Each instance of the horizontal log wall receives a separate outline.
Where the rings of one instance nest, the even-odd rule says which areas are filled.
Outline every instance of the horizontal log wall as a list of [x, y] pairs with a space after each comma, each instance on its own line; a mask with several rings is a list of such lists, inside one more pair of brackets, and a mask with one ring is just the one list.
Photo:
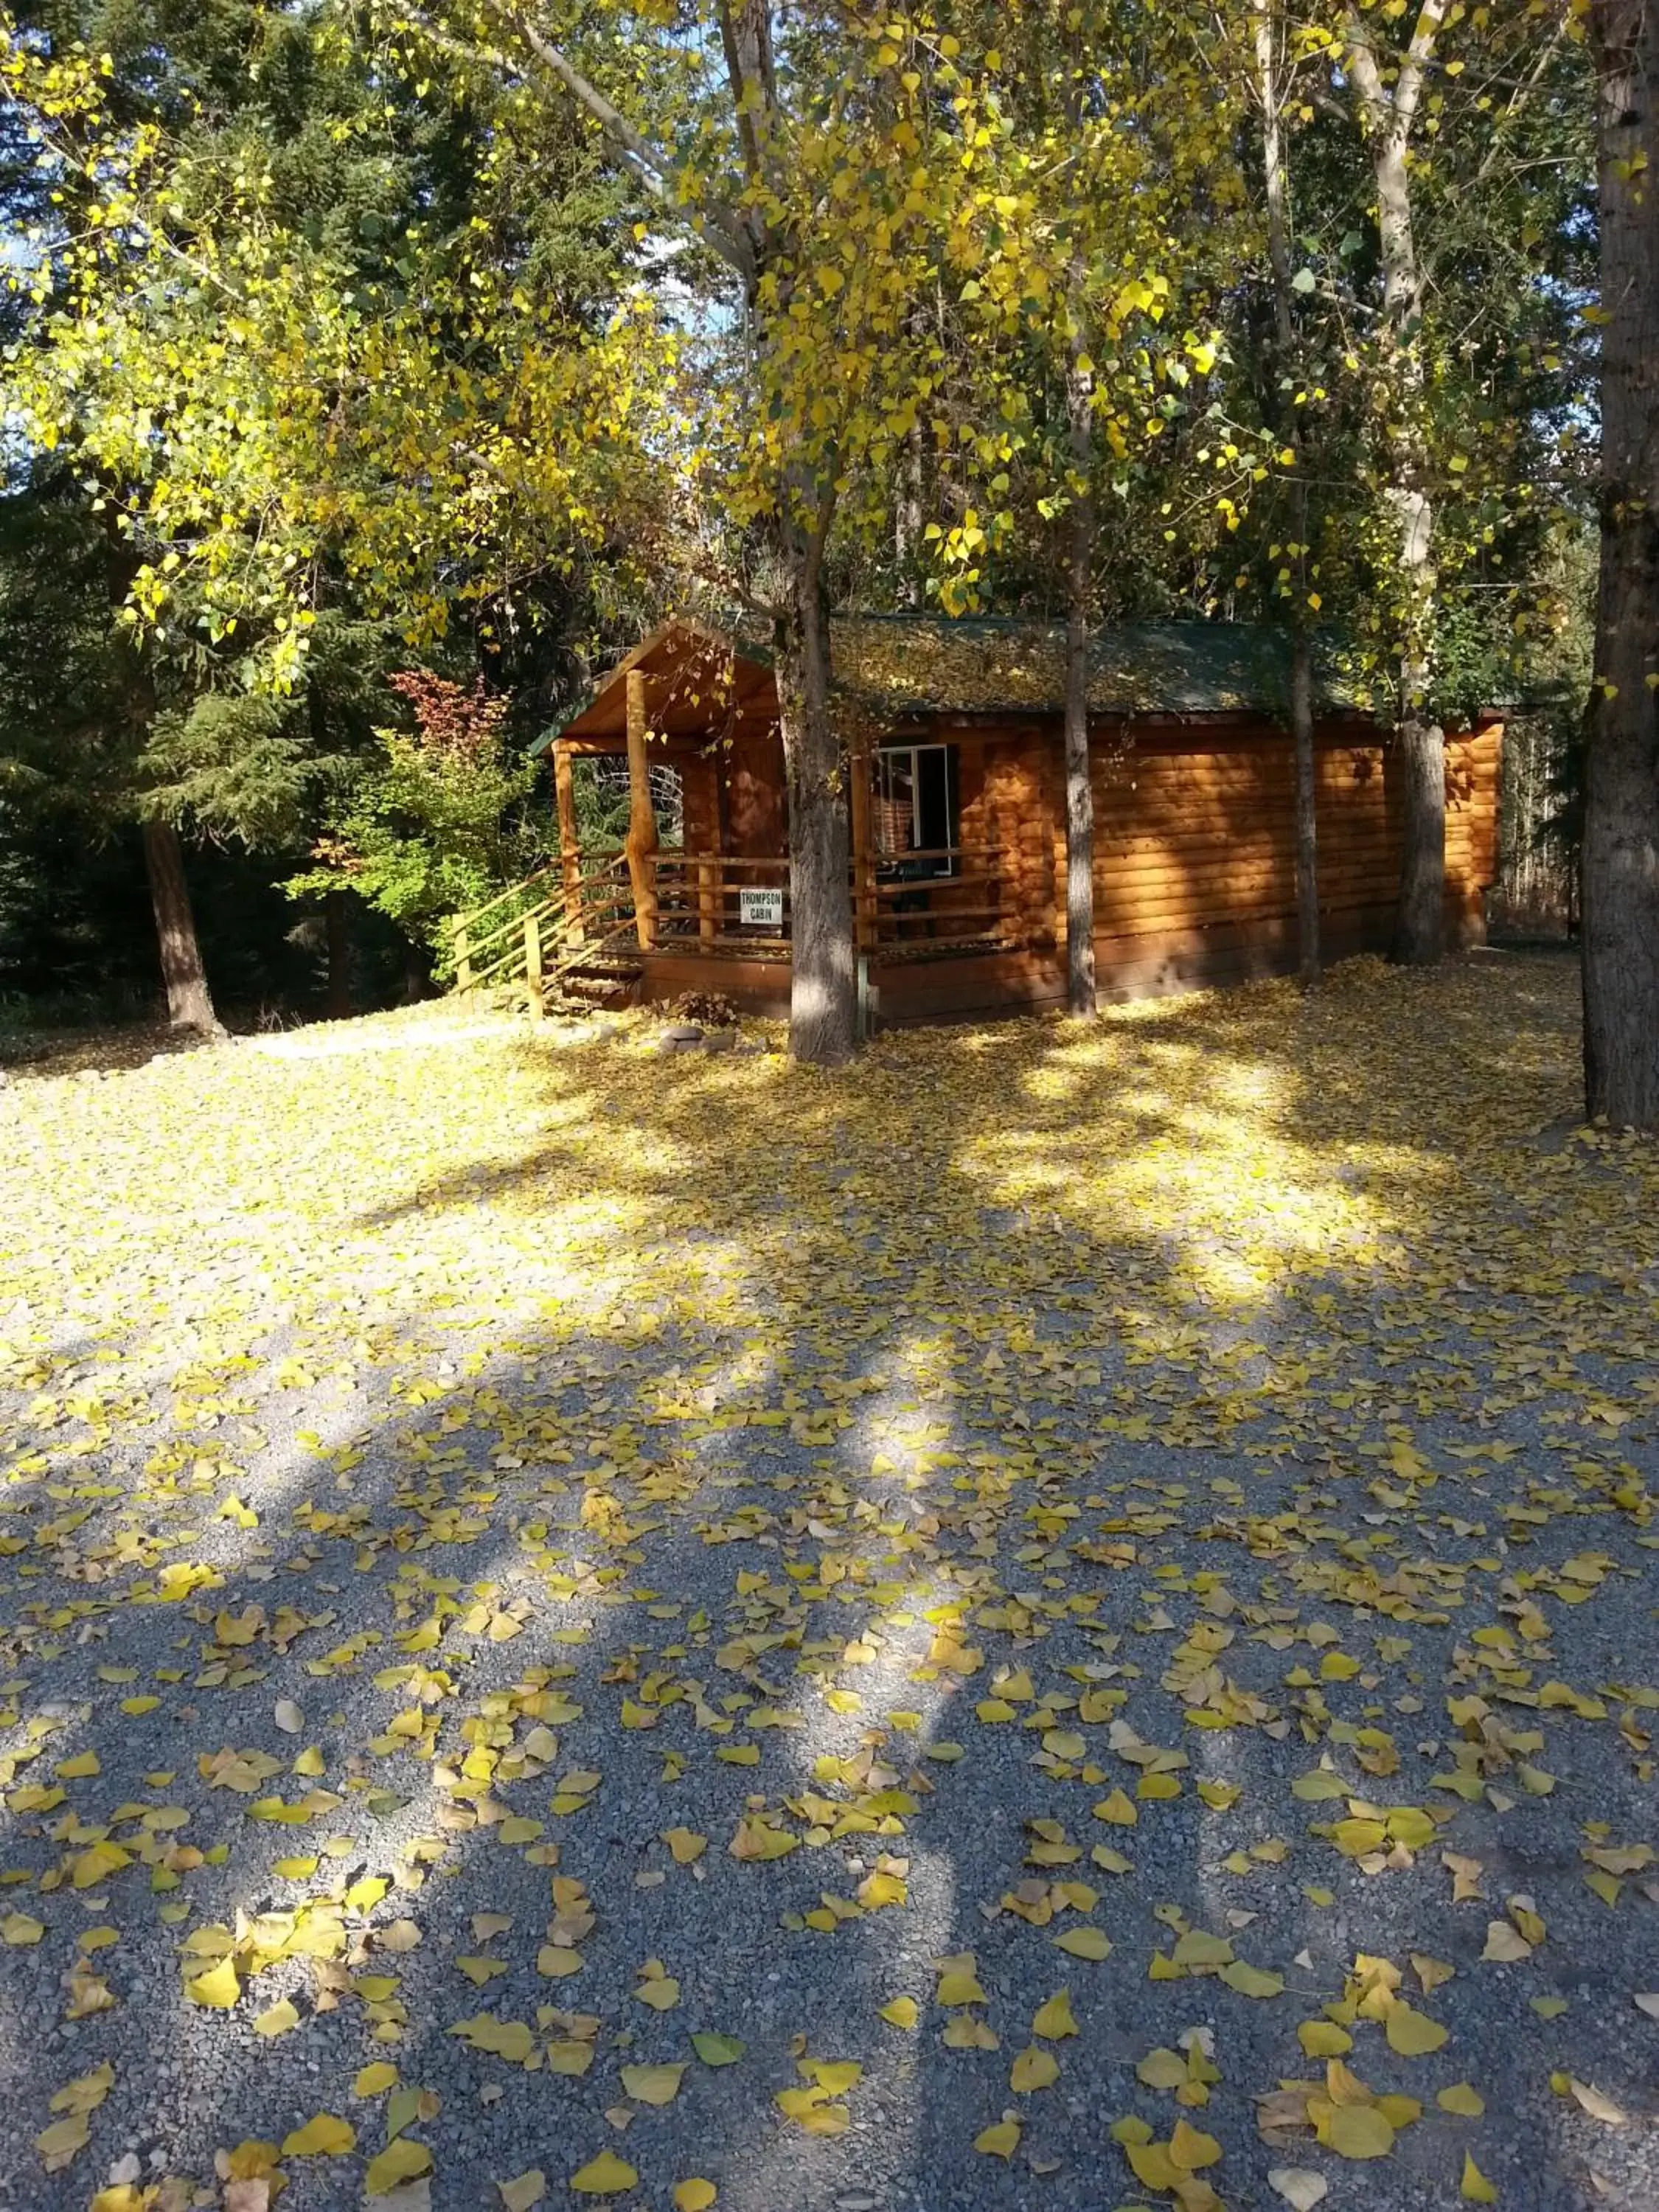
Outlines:
[[[1219, 933], [1214, 950], [1239, 946], [1238, 932], [1258, 927], [1277, 951], [1279, 924], [1295, 921], [1294, 769], [1288, 738], [1269, 724], [1215, 734], [1170, 731], [1150, 735], [1108, 727], [1097, 733], [1093, 764], [1096, 830], [1095, 888], [1097, 957], [1109, 989], [1111, 968], [1139, 969], [1150, 939], [1172, 939], [1186, 960], [1194, 935]], [[1316, 762], [1321, 913], [1333, 950], [1388, 942], [1398, 880], [1401, 822], [1397, 778], [1389, 748], [1336, 726], [1321, 731]], [[1485, 890], [1496, 875], [1498, 783], [1502, 732], [1492, 726], [1448, 740], [1447, 916], [1453, 939], [1466, 942], [1480, 933]], [[1051, 808], [1060, 798], [1060, 766], [1051, 753], [1045, 760]], [[1064, 825], [1056, 825], [1051, 862], [1060, 881], [1064, 865]], [[1064, 930], [1057, 903], [1048, 915], [1049, 927]]]

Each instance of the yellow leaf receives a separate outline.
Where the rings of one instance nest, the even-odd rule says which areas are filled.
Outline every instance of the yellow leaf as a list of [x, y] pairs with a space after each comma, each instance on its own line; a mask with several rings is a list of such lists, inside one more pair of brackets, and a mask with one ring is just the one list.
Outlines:
[[35, 2147], [51, 2171], [69, 2162], [89, 2139], [90, 2125], [88, 2115], [84, 2112], [72, 2113], [52, 2124], [37, 2136]]
[[1183, 2118], [1178, 2120], [1173, 2131], [1169, 2147], [1171, 2161], [1184, 2172], [1191, 2172], [1216, 2162], [1221, 2158], [1221, 2147], [1216, 2138], [1194, 2128]]
[[1043, 2003], [1038, 2009], [1032, 2021], [1032, 2033], [1048, 2039], [1060, 2039], [1077, 2035], [1080, 2032], [1073, 2013], [1068, 1990], [1062, 1990]]
[[300, 2014], [289, 1999], [284, 1998], [278, 2001], [256, 2017], [252, 2023], [253, 2032], [264, 2038], [273, 2039], [291, 2031], [300, 2024]]
[[344, 2155], [355, 2148], [357, 2135], [351, 2124], [340, 2118], [320, 2113], [286, 2136], [282, 2144], [283, 2157]]
[[46, 1932], [45, 1924], [33, 1917], [20, 1911], [12, 1911], [0, 1920], [0, 1937], [9, 1946], [25, 1947], [39, 1943]]
[[1297, 2031], [1298, 2039], [1305, 2054], [1311, 2057], [1342, 2057], [1352, 2049], [1352, 2038], [1343, 2027], [1333, 2022], [1319, 2021], [1301, 2022]]
[[657, 2107], [671, 2103], [678, 2093], [685, 2069], [684, 2063], [672, 2063], [624, 2065], [620, 2071], [624, 2093], [637, 2102]]
[[1458, 2116], [1476, 2118], [1482, 2116], [1486, 2109], [1485, 2100], [1470, 2084], [1459, 2083], [1443, 2089], [1437, 2093], [1436, 2102], [1442, 2110]]
[[663, 1832], [662, 1840], [666, 1843], [676, 1863], [682, 1865], [692, 1863], [702, 1856], [708, 1844], [708, 1837], [684, 1827], [678, 1827]]
[[228, 1956], [213, 1968], [185, 1982], [185, 1993], [191, 2002], [201, 2006], [225, 2008], [234, 2007], [240, 1997], [240, 1986], [234, 1963]]
[[394, 2087], [398, 2078], [398, 2068], [388, 2061], [369, 2063], [359, 2071], [354, 2081], [352, 2094], [361, 2099], [373, 2098]]
[[368, 2165], [364, 2185], [369, 2196], [387, 2196], [405, 2183], [428, 2173], [432, 2168], [432, 2155], [428, 2147], [406, 2136], [399, 2136], [386, 2147]]
[[1014, 2092], [1021, 2094], [1051, 2086], [1059, 2076], [1059, 2063], [1051, 2052], [1033, 2046], [1018, 2054], [1013, 2062], [1011, 2075], [1011, 2087]]
[[1460, 2184], [1460, 2196], [1467, 2201], [1491, 2204], [1498, 2202], [1498, 2189], [1480, 2171], [1470, 2154], [1466, 2151]]
[[506, 1961], [485, 1956], [459, 1956], [454, 1962], [457, 1969], [477, 1987], [484, 1986], [492, 1979], [507, 1972], [508, 1968]]
[[1425, 2056], [1441, 2049], [1448, 2039], [1447, 2030], [1401, 2000], [1389, 2007], [1384, 2021], [1386, 2039], [1391, 2049], [1401, 2056]]
[[1172, 2191], [1186, 2178], [1182, 2169], [1176, 2165], [1166, 2145], [1147, 2140], [1125, 2142], [1123, 2146], [1129, 2162], [1137, 2177], [1146, 2187], [1157, 2191]]
[[1360, 2104], [1341, 2104], [1329, 2108], [1328, 2115], [1316, 2129], [1319, 2140], [1346, 2159], [1359, 2160], [1386, 2156], [1394, 2146], [1395, 2129], [1385, 2116], [1376, 2106]]
[[1138, 1824], [1139, 1814], [1135, 1803], [1121, 1788], [1115, 1788], [1109, 1796], [1093, 1807], [1094, 1818], [1110, 1824], [1132, 1826]]
[[702, 2178], [689, 2178], [677, 2184], [672, 2194], [675, 2212], [706, 2212], [715, 2203], [718, 2192], [714, 2184]]
[[106, 1841], [95, 1844], [71, 1861], [71, 1881], [77, 1890], [92, 1887], [131, 1863], [132, 1854], [118, 1845]]
[[1018, 2119], [1005, 2119], [1000, 2122], [987, 2127], [974, 2140], [973, 2148], [978, 2152], [1011, 2160], [1020, 2141], [1021, 2129]]
[[1494, 1919], [1488, 1923], [1487, 1940], [1481, 1954], [1482, 1960], [1505, 1963], [1520, 1963], [1531, 1956], [1532, 1946], [1508, 1921]]
[[542, 2203], [546, 2194], [545, 2175], [541, 2168], [529, 2169], [512, 2181], [495, 2183], [504, 2212], [533, 2212], [533, 2208]]
[[1103, 1929], [1092, 1925], [1085, 1925], [1069, 1929], [1055, 1939], [1056, 1947], [1073, 1956], [1092, 1961], [1102, 1961], [1110, 1955], [1112, 1945]]
[[91, 2112], [102, 2104], [114, 2083], [115, 2075], [112, 2064], [106, 2061], [91, 2073], [72, 2081], [54, 2093], [49, 2101], [52, 2112]]
[[522, 2064], [531, 2055], [535, 2041], [530, 2028], [522, 2022], [501, 2020], [486, 2012], [453, 2025], [448, 2033], [466, 2040], [471, 2047], [500, 2056], [512, 2063]]
[[1267, 2000], [1282, 1994], [1285, 1985], [1284, 1975], [1274, 1971], [1257, 1968], [1243, 1960], [1232, 1960], [1219, 1967], [1218, 1978], [1240, 1994], [1253, 1999]]
[[576, 2193], [599, 2196], [621, 2194], [635, 2187], [639, 2179], [636, 2169], [611, 2152], [605, 2150], [570, 2177], [569, 2187]]
[[919, 2016], [919, 2008], [915, 1999], [908, 1996], [899, 1996], [878, 2008], [878, 2016], [890, 2024], [904, 2030], [913, 2029], [916, 2026]]

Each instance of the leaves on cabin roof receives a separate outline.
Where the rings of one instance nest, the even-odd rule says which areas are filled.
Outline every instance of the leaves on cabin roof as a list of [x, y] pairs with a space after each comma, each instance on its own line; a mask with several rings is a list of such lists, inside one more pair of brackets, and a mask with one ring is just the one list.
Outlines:
[[[1059, 623], [916, 616], [840, 616], [830, 625], [836, 690], [887, 714], [927, 710], [968, 714], [1024, 710], [1059, 714], [1065, 701], [1065, 625]], [[1289, 657], [1287, 634], [1265, 626], [1194, 622], [1105, 626], [1091, 632], [1089, 642], [1089, 696], [1091, 710], [1103, 714], [1193, 714], [1248, 711], [1282, 715], [1286, 707]], [[1323, 654], [1320, 690], [1327, 705], [1344, 704], [1347, 698]]]
[[[830, 620], [832, 676], [842, 713], [860, 709], [878, 725], [913, 714], [1061, 714], [1065, 697], [1065, 624], [1015, 617], [842, 614]], [[1104, 626], [1091, 633], [1090, 706], [1099, 715], [1197, 715], [1249, 712], [1282, 717], [1288, 701], [1289, 644], [1286, 632], [1263, 625], [1190, 622]], [[620, 695], [630, 662], [649, 672], [653, 714], [719, 723], [733, 697], [732, 665], [743, 672], [736, 688], [744, 692], [771, 659], [765, 646], [740, 635], [731, 641], [736, 663], [726, 662], [699, 627], [669, 623], [644, 651], [619, 664], [562, 729], [622, 728]], [[1322, 636], [1316, 647], [1317, 697], [1325, 710], [1341, 711], [1355, 704], [1330, 639]], [[562, 732], [548, 732], [532, 750], [540, 752]]]

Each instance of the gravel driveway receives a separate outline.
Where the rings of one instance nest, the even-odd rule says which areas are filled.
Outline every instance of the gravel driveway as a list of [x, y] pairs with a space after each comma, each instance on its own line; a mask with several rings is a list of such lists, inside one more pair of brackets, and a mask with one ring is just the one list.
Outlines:
[[1651, 1731], [1659, 1696], [1659, 1152], [1573, 1125], [1577, 986], [1565, 961], [1494, 955], [1431, 978], [1353, 963], [1310, 1006], [1285, 986], [1120, 1012], [1092, 1030], [1052, 1021], [887, 1038], [841, 1077], [794, 1071], [774, 1052], [664, 1053], [643, 1021], [536, 1034], [494, 1019], [385, 1017], [100, 1073], [23, 1069], [0, 1093], [0, 2205], [37, 2212], [607, 2204], [695, 2212], [1100, 2212], [1130, 2205], [1417, 2209], [1494, 2201], [1513, 2212], [1659, 2205], [1659, 1871]]

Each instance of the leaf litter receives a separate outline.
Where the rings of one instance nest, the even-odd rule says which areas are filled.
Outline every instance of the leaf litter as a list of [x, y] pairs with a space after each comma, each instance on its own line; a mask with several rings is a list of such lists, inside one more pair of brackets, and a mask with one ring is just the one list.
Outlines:
[[[1443, 2194], [1523, 2203], [1526, 2143], [1557, 2130], [1587, 2202], [1639, 2171], [1641, 2086], [1620, 2054], [1659, 2010], [1650, 1738], [1659, 1179], [1652, 1152], [1594, 1131], [1553, 1149], [1532, 1140], [1571, 1096], [1567, 988], [1549, 967], [1407, 978], [1354, 963], [1310, 1006], [1279, 987], [1109, 1019], [888, 1039], [830, 1085], [770, 1056], [664, 1064], [626, 1021], [587, 1043], [368, 1022], [362, 1050], [313, 1060], [251, 1048], [6, 1091], [0, 1498], [4, 1943], [30, 1966], [20, 2030], [39, 2086], [27, 2133], [43, 2205], [61, 2177], [108, 2169], [142, 2112], [164, 2169], [108, 2183], [109, 2212], [265, 2203], [316, 2169], [386, 2204], [459, 2202], [477, 2175], [449, 2132], [468, 2094], [522, 2151], [500, 2200], [657, 2192], [701, 2207], [757, 2156], [756, 2114], [827, 2203], [906, 2153], [893, 2119], [922, 2069], [930, 2127], [967, 2170], [1086, 2171], [1062, 2100], [1077, 2084], [1139, 2186], [1182, 2205], [1319, 2201], [1353, 2160], [1383, 2174], [1413, 2129]], [[247, 2134], [215, 2141], [168, 2100], [133, 2014], [140, 1952], [176, 1977], [192, 2051], [247, 2087]], [[908, 1922], [934, 1972], [865, 1981], [827, 1960]], [[540, 2072], [574, 2095], [563, 2161], [513, 2115]], [[775, 2015], [722, 1958], [748, 1944], [781, 1975]], [[398, 2071], [434, 2027], [445, 2046], [442, 2094]], [[67, 2019], [92, 2069], [52, 2080], [43, 2052]], [[974, 1881], [941, 1921], [930, 1869], [942, 1852]], [[1127, 2008], [1151, 2028], [1122, 2071], [1112, 2033]], [[1577, 1984], [1610, 1962], [1615, 1996], [1579, 2006]], [[1370, 1950], [1328, 1940], [1335, 1906]]]

